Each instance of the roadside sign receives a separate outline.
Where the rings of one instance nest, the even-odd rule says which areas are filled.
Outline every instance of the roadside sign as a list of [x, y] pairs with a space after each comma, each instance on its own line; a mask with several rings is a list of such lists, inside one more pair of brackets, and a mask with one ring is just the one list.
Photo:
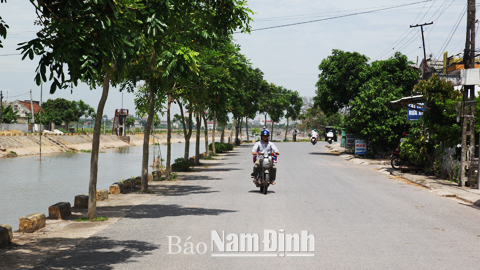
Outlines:
[[[413, 104], [409, 104], [408, 107], [408, 113], [407, 120], [410, 121], [416, 121], [420, 119], [423, 115], [424, 108], [417, 106]], [[419, 105], [424, 106], [424, 103], [418, 103]], [[420, 110], [422, 111], [413, 110], [416, 109]]]
[[355, 145], [355, 138], [354, 134], [346, 134], [346, 138], [345, 147], [347, 149], [353, 149]]
[[366, 153], [366, 142], [363, 140], [355, 139], [355, 154], [358, 155], [365, 155]]

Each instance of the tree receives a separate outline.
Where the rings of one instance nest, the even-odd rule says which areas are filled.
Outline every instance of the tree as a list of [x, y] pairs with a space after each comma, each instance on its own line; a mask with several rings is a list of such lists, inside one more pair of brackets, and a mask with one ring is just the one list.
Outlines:
[[81, 117], [86, 116], [91, 116], [95, 114], [95, 110], [92, 107], [80, 100], [81, 101], [72, 101], [71, 103], [71, 107], [70, 109], [72, 113], [72, 121], [73, 121], [77, 122], [77, 133], [78, 131], [78, 121], [79, 121]]
[[[2, 42], [1, 38], [6, 39], [7, 35], [7, 30], [9, 27], [6, 23], [2, 18], [0, 15], [0, 48], [3, 48]], [[0, 3], [5, 3], [8, 1], [4, 0], [0, 0]]]
[[300, 110], [302, 109], [303, 103], [302, 98], [299, 96], [297, 91], [294, 91], [288, 90], [289, 98], [288, 96], [289, 102], [287, 103], [287, 107], [286, 111], [285, 116], [287, 119], [287, 126], [285, 129], [285, 141], [287, 140], [288, 126], [290, 119], [294, 121], [297, 120], [300, 114]]
[[[461, 143], [462, 133], [462, 125], [456, 121], [457, 115], [456, 104], [462, 100], [462, 95], [460, 91], [454, 89], [451, 83], [439, 78], [435, 73], [431, 78], [419, 82], [414, 88], [414, 92], [423, 95], [425, 102], [425, 110], [421, 120], [409, 129], [407, 138], [402, 145], [401, 155], [415, 165], [424, 166], [428, 172], [434, 172], [439, 171], [445, 174], [443, 163], [446, 161], [443, 158], [446, 148], [451, 148]], [[475, 135], [478, 136], [478, 130]]]
[[135, 118], [131, 117], [127, 117], [125, 123], [125, 124], [127, 128], [128, 129], [130, 129], [133, 125], [134, 127], [135, 122]]
[[2, 119], [1, 123], [3, 123], [8, 124], [17, 123], [16, 119], [19, 117], [18, 114], [18, 112], [14, 112], [11, 106], [10, 105], [6, 107], [3, 107], [3, 110], [1, 115]]
[[389, 105], [391, 101], [398, 99], [411, 93], [419, 77], [419, 71], [411, 67], [412, 62], [408, 61], [407, 57], [398, 52], [391, 58], [384, 61], [376, 61], [368, 68], [364, 68], [364, 74], [360, 74], [365, 78], [369, 78], [359, 89], [358, 93], [348, 104], [350, 111], [345, 120], [347, 131], [354, 134], [359, 138], [367, 140], [371, 140], [370, 149], [375, 152], [379, 150], [385, 151], [392, 149], [398, 145], [399, 137], [405, 129], [407, 124], [406, 108], [393, 107]]
[[[72, 102], [63, 98], [59, 98], [55, 99], [49, 99], [45, 102], [43, 102], [42, 107], [44, 111], [42, 112], [41, 121], [42, 124], [46, 124], [55, 123], [55, 125], [61, 125], [64, 123], [66, 123], [68, 127], [68, 123], [72, 118], [72, 112], [71, 110], [72, 106]], [[40, 117], [35, 117], [36, 123], [40, 123], [39, 122]], [[37, 116], [38, 114], [41, 112], [37, 112]]]
[[345, 52], [334, 48], [332, 55], [323, 60], [319, 66], [320, 73], [318, 82], [316, 84], [317, 89], [315, 99], [315, 106], [320, 107], [327, 116], [334, 114], [344, 107], [348, 105], [350, 101], [356, 97], [360, 88], [368, 78], [364, 76], [365, 69], [369, 67], [367, 63], [369, 58], [356, 52]]
[[103, 87], [102, 96], [97, 107], [92, 146], [92, 153], [90, 169], [88, 219], [96, 218], [96, 190], [98, 166], [98, 156], [101, 122], [101, 118], [108, 95], [110, 83], [115, 83], [124, 75], [123, 68], [129, 57], [134, 54], [134, 47], [137, 25], [143, 23], [137, 19], [138, 12], [144, 7], [138, 0], [118, 0], [114, 2], [108, 0], [86, 1], [60, 1], [52, 5], [50, 1], [30, 0], [39, 15], [39, 23], [43, 28], [37, 34], [37, 38], [19, 45], [24, 59], [28, 56], [31, 60], [37, 54], [40, 58], [35, 79], [38, 85], [43, 81], [51, 80], [50, 93], [54, 93], [57, 89], [64, 89], [71, 85], [77, 86], [79, 81], [87, 83], [92, 89], [100, 85]]

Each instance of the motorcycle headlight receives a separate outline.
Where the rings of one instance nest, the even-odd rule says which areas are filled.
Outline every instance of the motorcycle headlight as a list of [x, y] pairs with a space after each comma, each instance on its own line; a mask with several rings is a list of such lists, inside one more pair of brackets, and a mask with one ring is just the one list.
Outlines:
[[265, 168], [269, 168], [270, 166], [270, 160], [268, 159], [264, 159], [263, 162], [263, 167]]

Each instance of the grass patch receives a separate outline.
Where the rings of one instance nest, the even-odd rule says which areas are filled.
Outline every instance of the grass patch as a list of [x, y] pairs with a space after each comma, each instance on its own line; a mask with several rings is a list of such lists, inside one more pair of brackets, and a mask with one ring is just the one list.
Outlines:
[[137, 193], [145, 193], [152, 194], [157, 192], [154, 191], [150, 191], [152, 190], [143, 191], [140, 190], [136, 191], [133, 192]]
[[66, 150], [65, 153], [69, 153], [72, 154], [77, 152], [74, 150]]
[[158, 179], [153, 181], [165, 181], [166, 179], [166, 177], [161, 177]]
[[[206, 156], [201, 159], [205, 160], [218, 160], [211, 155], [210, 156]], [[218, 156], [217, 154], [216, 156]]]
[[92, 152], [91, 148], [90, 150], [86, 150], [82, 149], [81, 151], [80, 149], [80, 152], [85, 153], [91, 153]]
[[171, 174], [171, 181], [176, 181], [178, 176], [178, 173], [175, 172]]
[[[100, 217], [97, 217], [91, 220], [94, 221], [104, 221], [108, 220], [108, 217], [103, 217], [104, 216]], [[87, 218], [89, 217], [83, 217], [79, 218], [75, 220], [81, 222], [84, 221], [91, 221]]]

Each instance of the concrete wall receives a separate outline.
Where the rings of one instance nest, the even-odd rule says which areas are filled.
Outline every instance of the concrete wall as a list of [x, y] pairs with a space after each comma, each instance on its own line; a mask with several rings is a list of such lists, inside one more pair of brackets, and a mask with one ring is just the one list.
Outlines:
[[[31, 130], [29, 130], [29, 125], [27, 124], [22, 124], [18, 123], [12, 124], [8, 124], [2, 123], [0, 127], [0, 131], [16, 130], [24, 132], [31, 132]], [[47, 126], [43, 125], [41, 127], [42, 130], [47, 129]], [[39, 126], [38, 124], [37, 127]]]

